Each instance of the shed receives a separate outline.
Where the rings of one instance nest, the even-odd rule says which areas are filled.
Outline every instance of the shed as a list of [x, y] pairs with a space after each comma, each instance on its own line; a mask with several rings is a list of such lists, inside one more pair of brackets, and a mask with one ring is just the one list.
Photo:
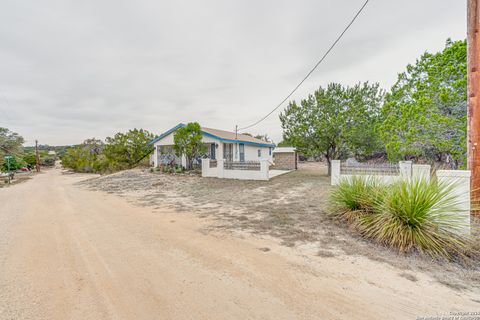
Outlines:
[[283, 170], [296, 170], [298, 166], [298, 156], [295, 148], [291, 147], [278, 147], [273, 150], [273, 155], [274, 169]]

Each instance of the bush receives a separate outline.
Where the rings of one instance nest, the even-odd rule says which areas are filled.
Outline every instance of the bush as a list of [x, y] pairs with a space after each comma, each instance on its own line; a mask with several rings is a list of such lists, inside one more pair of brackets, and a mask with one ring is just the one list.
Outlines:
[[48, 157], [41, 159], [41, 164], [44, 166], [54, 166], [55, 164], [55, 158], [53, 157]]
[[370, 177], [354, 176], [350, 179], [343, 179], [335, 190], [331, 193], [331, 202], [333, 206], [332, 213], [339, 218], [352, 222], [356, 221], [357, 219], [365, 214], [371, 213], [378, 208], [378, 203], [381, 203], [385, 192], [385, 186], [377, 179]]
[[162, 166], [162, 171], [165, 173], [181, 173], [185, 171], [185, 169], [180, 165], [164, 165], [166, 166]]
[[390, 185], [381, 184], [377, 181], [359, 178], [355, 178], [348, 181], [342, 181], [337, 189], [333, 191], [331, 198], [332, 203], [337, 206], [343, 206], [344, 213], [340, 210], [337, 216], [347, 221], [365, 237], [404, 252], [415, 250], [426, 253], [434, 257], [443, 257], [451, 259], [455, 256], [464, 256], [469, 248], [470, 242], [469, 237], [462, 234], [462, 229], [467, 226], [462, 217], [456, 214], [460, 211], [460, 204], [451, 190], [456, 186], [452, 184], [441, 183], [435, 180], [417, 179], [409, 179], [401, 180]]

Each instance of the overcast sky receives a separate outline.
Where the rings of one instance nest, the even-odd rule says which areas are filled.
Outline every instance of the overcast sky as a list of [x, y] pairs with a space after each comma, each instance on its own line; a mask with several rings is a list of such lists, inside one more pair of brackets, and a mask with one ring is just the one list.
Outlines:
[[[365, 0], [257, 1], [240, 1], [84, 0], [80, 1], [66, 0], [2, 0], [0, 15], [0, 125], [22, 134], [30, 146], [37, 138], [41, 144], [60, 145], [78, 143], [89, 137], [103, 138], [134, 127], [147, 129], [158, 134], [181, 122], [197, 121], [204, 126], [228, 130], [248, 125], [267, 113], [286, 96], [331, 44]], [[395, 82], [397, 74], [426, 50], [432, 52], [440, 50], [448, 37], [457, 40], [466, 38], [466, 0], [371, 0], [363, 13], [332, 53], [293, 97], [298, 100], [328, 82], [340, 82], [347, 85], [362, 81], [380, 82], [382, 87], [388, 88]], [[277, 112], [261, 124], [249, 130], [252, 134], [266, 133], [277, 142], [281, 140], [281, 127]]]

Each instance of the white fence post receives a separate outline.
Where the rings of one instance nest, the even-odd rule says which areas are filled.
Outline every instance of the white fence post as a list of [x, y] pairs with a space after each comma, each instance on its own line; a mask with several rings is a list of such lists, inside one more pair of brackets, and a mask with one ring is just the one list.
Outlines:
[[262, 159], [261, 158], [260, 163], [261, 179], [264, 180], [269, 180], [269, 161], [266, 159]]
[[153, 156], [153, 160], [154, 166], [155, 168], [159, 166], [158, 161], [158, 152], [159, 152], [158, 148], [159, 148], [158, 146], [154, 146]]
[[470, 178], [471, 172], [468, 170], [438, 170], [436, 173], [439, 182], [442, 182], [455, 185], [452, 191], [455, 196], [456, 196], [461, 212], [455, 213], [460, 215], [464, 218], [465, 226], [464, 233], [470, 233], [470, 216], [471, 212], [470, 193]]
[[331, 163], [331, 184], [332, 186], [337, 185], [339, 184], [340, 180], [341, 161], [339, 160], [332, 160]]
[[209, 176], [210, 166], [210, 159], [201, 158], [202, 163], [201, 161], [202, 175], [202, 177], [206, 177]]
[[217, 162], [217, 175], [215, 175], [219, 178], [224, 178], [224, 159], [218, 159]]
[[401, 177], [406, 178], [410, 178], [412, 175], [412, 161], [400, 161], [399, 164], [399, 172]]
[[430, 179], [431, 166], [429, 165], [412, 164], [412, 176], [413, 178], [424, 179], [427, 181], [431, 180]]

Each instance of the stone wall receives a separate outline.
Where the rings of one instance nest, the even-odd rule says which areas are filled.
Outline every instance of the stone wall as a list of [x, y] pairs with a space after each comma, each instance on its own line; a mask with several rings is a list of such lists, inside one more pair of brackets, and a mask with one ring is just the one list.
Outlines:
[[276, 153], [274, 152], [273, 156], [273, 160], [274, 164], [273, 169], [286, 170], [296, 170], [297, 168], [297, 158], [296, 160], [297, 155], [296, 152]]

